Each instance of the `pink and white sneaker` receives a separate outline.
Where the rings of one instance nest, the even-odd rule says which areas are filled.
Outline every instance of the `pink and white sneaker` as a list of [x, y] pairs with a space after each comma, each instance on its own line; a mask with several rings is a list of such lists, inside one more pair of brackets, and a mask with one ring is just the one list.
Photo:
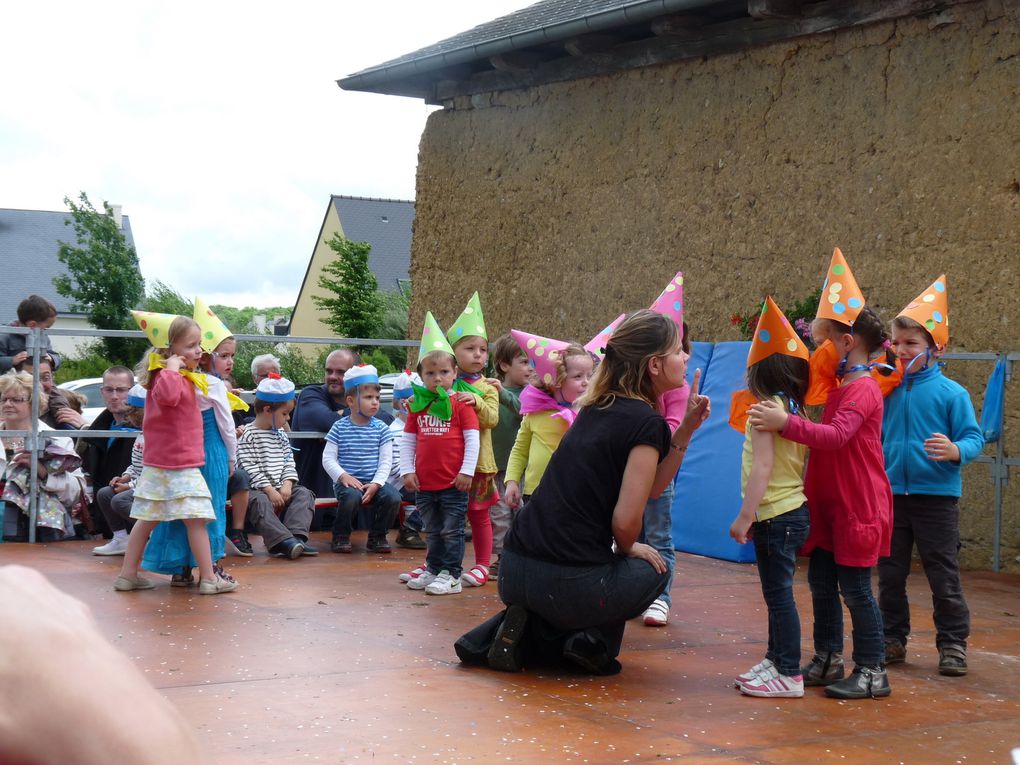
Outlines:
[[470, 569], [462, 572], [460, 580], [463, 585], [474, 587], [479, 587], [484, 585], [488, 580], [489, 574], [489, 570], [487, 566], [476, 564]]
[[789, 676], [781, 675], [774, 666], [761, 670], [754, 679], [743, 681], [739, 684], [739, 689], [744, 694], [757, 697], [776, 698], [799, 698], [804, 696], [804, 685], [802, 675]]
[[408, 572], [401, 573], [398, 578], [401, 582], [405, 583], [418, 578], [423, 574], [427, 572], [427, 567], [423, 565]]

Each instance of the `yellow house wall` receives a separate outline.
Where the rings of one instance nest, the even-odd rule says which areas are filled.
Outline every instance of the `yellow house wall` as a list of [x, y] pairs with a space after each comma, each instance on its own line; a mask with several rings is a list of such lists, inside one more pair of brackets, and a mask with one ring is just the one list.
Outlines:
[[[317, 307], [313, 300], [314, 296], [327, 297], [331, 296], [319, 287], [319, 279], [325, 266], [334, 259], [335, 253], [326, 243], [336, 234], [345, 235], [335, 207], [331, 200], [312, 256], [307, 275], [296, 302], [290, 325], [290, 335], [295, 336], [324, 337], [335, 334], [323, 321], [327, 313]], [[294, 344], [308, 359], [313, 359], [327, 346], [306, 344]]]
[[[955, 6], [939, 18], [910, 18], [779, 43], [734, 54], [644, 68], [596, 78], [465, 98], [430, 116], [421, 141], [411, 273], [415, 289], [410, 324], [415, 335], [428, 308], [448, 327], [473, 289], [479, 289], [491, 338], [514, 327], [583, 343], [621, 311], [647, 306], [678, 268], [686, 273], [685, 305], [694, 340], [737, 340], [730, 315], [752, 311], [769, 292], [782, 307], [820, 287], [833, 245], [842, 247], [870, 303], [889, 319], [943, 271], [948, 273], [953, 351], [1020, 351], [1020, 1], [989, 0]], [[982, 568], [991, 565], [991, 486], [986, 465], [966, 467], [962, 518], [965, 565]], [[1015, 469], [1006, 493], [1003, 557], [1008, 569], [1020, 572], [1020, 477]], [[968, 387], [978, 407], [990, 365], [952, 362], [948, 373]], [[1012, 382], [1007, 402], [1007, 453], [1020, 454], [1020, 382]]]

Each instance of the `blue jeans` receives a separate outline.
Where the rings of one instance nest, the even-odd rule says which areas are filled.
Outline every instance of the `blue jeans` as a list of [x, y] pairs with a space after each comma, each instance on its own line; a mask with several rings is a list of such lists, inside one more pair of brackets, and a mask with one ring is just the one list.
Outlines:
[[878, 667], [884, 665], [884, 646], [882, 617], [872, 590], [871, 567], [854, 567], [837, 564], [831, 551], [817, 548], [811, 552], [808, 574], [814, 612], [814, 644], [816, 653], [839, 652], [843, 651], [843, 613], [840, 598], [841, 594], [851, 615], [853, 634], [853, 661], [857, 666]]
[[412, 530], [419, 533], [423, 531], [424, 527], [424, 523], [417, 506], [416, 493], [400, 487], [399, 491], [402, 502], [410, 503], [412, 509], [406, 514], [403, 525]]
[[462, 572], [462, 564], [465, 548], [465, 523], [468, 501], [468, 493], [451, 488], [440, 491], [417, 491], [417, 507], [423, 518], [427, 535], [427, 550], [426, 563], [430, 573], [437, 574], [444, 570], [448, 571], [453, 578], [459, 578]]
[[793, 592], [797, 553], [806, 540], [809, 530], [809, 507], [805, 504], [798, 508], [771, 519], [753, 523], [753, 540], [763, 595], [768, 611], [769, 630], [766, 657], [774, 663], [782, 675], [791, 676], [800, 674], [801, 640], [800, 620]]
[[[369, 539], [384, 538], [388, 530], [392, 525], [399, 510], [400, 494], [391, 486], [384, 484], [378, 490], [367, 507], [372, 511]], [[336, 519], [333, 524], [332, 531], [334, 536], [349, 537], [352, 530], [354, 514], [362, 507], [363, 491], [336, 483], [333, 488], [338, 503]]]
[[672, 482], [658, 499], [648, 499], [644, 512], [642, 531], [638, 540], [655, 548], [667, 564], [668, 574], [663, 591], [659, 596], [667, 605], [671, 605], [671, 590], [675, 569], [675, 554], [672, 530], [673, 483]]

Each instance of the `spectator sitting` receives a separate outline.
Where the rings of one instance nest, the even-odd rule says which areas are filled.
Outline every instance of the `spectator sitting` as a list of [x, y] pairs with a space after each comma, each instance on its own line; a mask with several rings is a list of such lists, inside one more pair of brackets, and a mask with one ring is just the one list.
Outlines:
[[[84, 479], [80, 469], [81, 460], [75, 451], [71, 439], [63, 437], [46, 437], [37, 459], [39, 485], [37, 522], [39, 541], [55, 541], [75, 536], [75, 524], [84, 523], [89, 519], [80, 504]], [[4, 485], [2, 499], [8, 504], [4, 516], [4, 538], [27, 540], [29, 503], [31, 479], [31, 453], [25, 448], [25, 436], [9, 436], [2, 439], [4, 448], [3, 473]], [[32, 430], [32, 377], [25, 373], [12, 371], [0, 377], [0, 430]], [[40, 410], [46, 407], [47, 395], [39, 391]], [[39, 421], [36, 426], [42, 431], [50, 428]]]
[[[17, 319], [8, 326], [47, 329], [51, 327], [55, 321], [57, 313], [55, 306], [44, 297], [33, 294], [21, 301], [17, 309]], [[0, 332], [0, 373], [5, 373], [31, 357], [27, 350], [27, 336]], [[53, 370], [59, 369], [61, 361], [60, 355], [52, 350], [49, 340], [44, 331], [40, 355], [49, 355], [53, 360]]]
[[[85, 421], [81, 413], [81, 405], [78, 401], [77, 394], [57, 388], [54, 384], [54, 362], [50, 356], [46, 355], [40, 358], [38, 378], [41, 390], [47, 394], [47, 404], [45, 411], [40, 408], [39, 419], [51, 429], [76, 430], [85, 426]], [[32, 359], [28, 358], [15, 366], [16, 370], [32, 375], [34, 370]], [[78, 407], [71, 404], [73, 398]]]
[[376, 368], [371, 365], [360, 365], [347, 371], [345, 378], [345, 399], [351, 413], [334, 423], [326, 437], [327, 444], [323, 452], [322, 465], [332, 480], [338, 505], [336, 518], [333, 524], [331, 550], [336, 553], [352, 553], [350, 538], [355, 513], [361, 505], [373, 509], [367, 545], [368, 552], [390, 553], [391, 549], [386, 537], [399, 509], [400, 495], [387, 481], [392, 465], [393, 436], [387, 425], [375, 417], [380, 405], [380, 386]]
[[[93, 548], [93, 554], [103, 556], [124, 555], [128, 541], [128, 531], [133, 524], [130, 515], [134, 494], [134, 486], [141, 473], [143, 463], [144, 435], [140, 432], [143, 424], [144, 408], [147, 390], [137, 383], [130, 390], [126, 398], [126, 407], [122, 419], [125, 429], [139, 430], [139, 435], [133, 441], [131, 456], [131, 463], [124, 473], [111, 479], [108, 485], [99, 488], [95, 496], [96, 502], [107, 525], [112, 530], [113, 538], [104, 545]], [[132, 443], [132, 439], [117, 439], [126, 443]]]
[[[344, 397], [344, 374], [360, 361], [360, 357], [351, 349], [338, 349], [329, 354], [326, 360], [324, 384], [307, 386], [301, 390], [291, 421], [292, 430], [298, 432], [328, 432], [334, 423], [347, 413]], [[295, 448], [299, 484], [312, 490], [316, 497], [326, 498], [334, 496], [332, 481], [322, 468], [322, 456], [326, 441], [319, 439], [300, 439]], [[330, 512], [317, 512], [312, 525], [313, 530], [331, 527], [334, 513]], [[392, 415], [380, 410], [375, 416], [389, 426], [392, 421]]]
[[300, 556], [313, 556], [319, 553], [308, 541], [309, 529], [314, 511], [315, 497], [310, 490], [297, 484], [297, 473], [290, 442], [279, 427], [287, 422], [294, 407], [295, 392], [293, 383], [272, 373], [258, 384], [255, 402], [256, 419], [245, 430], [238, 443], [238, 463], [250, 475], [251, 485], [245, 520], [245, 528], [261, 536], [270, 555], [294, 559]]
[[257, 387], [260, 382], [268, 377], [270, 373], [281, 375], [281, 366], [280, 359], [271, 354], [262, 354], [253, 358], [251, 364], [251, 373], [254, 385]]
[[[79, 438], [78, 451], [82, 458], [82, 466], [94, 491], [111, 484], [112, 480], [126, 472], [132, 461], [132, 438]], [[124, 422], [128, 407], [127, 398], [134, 382], [134, 373], [127, 367], [118, 365], [107, 368], [102, 377], [103, 382], [100, 391], [106, 406], [89, 427], [84, 429], [85, 434], [91, 430], [122, 430], [131, 431], [137, 429]], [[95, 512], [94, 517], [97, 526], [105, 538], [110, 539], [114, 530], [108, 527], [104, 515]]]

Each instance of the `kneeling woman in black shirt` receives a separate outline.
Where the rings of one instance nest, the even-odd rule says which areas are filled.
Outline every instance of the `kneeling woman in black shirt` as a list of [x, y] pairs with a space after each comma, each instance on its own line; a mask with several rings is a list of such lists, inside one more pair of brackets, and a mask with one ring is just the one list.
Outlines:
[[640, 615], [662, 591], [668, 568], [655, 548], [637, 542], [648, 497], [659, 495], [676, 474], [691, 436], [709, 414], [709, 400], [699, 395], [697, 371], [684, 420], [673, 436], [655, 404], [660, 394], [683, 385], [688, 357], [681, 348], [680, 329], [672, 319], [647, 310], [633, 312], [616, 328], [605, 350], [605, 357], [580, 404], [580, 412], [552, 458], [540, 485], [520, 512], [505, 540], [498, 581], [500, 596], [509, 608], [460, 638], [454, 646], [462, 661], [514, 672], [531, 663], [565, 660], [588, 672], [615, 674], [626, 620]]

